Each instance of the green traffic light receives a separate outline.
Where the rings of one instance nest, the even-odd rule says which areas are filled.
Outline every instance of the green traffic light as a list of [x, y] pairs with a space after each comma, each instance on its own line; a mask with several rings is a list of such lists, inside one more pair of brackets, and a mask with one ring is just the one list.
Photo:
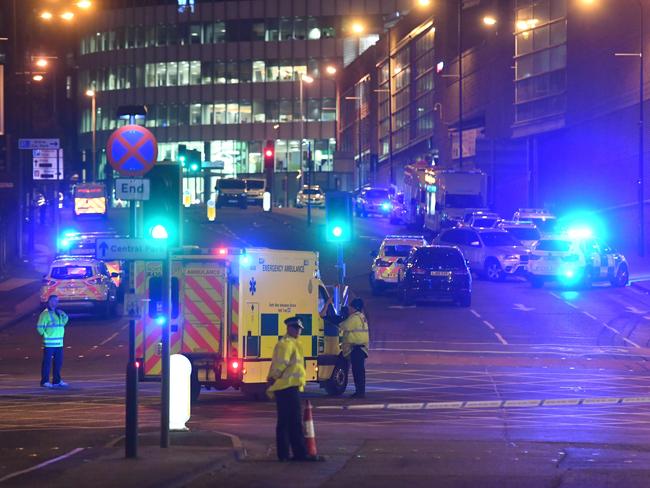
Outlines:
[[198, 170], [199, 168], [198, 164], [196, 163], [192, 163], [190, 167], [190, 170], [193, 171], [193, 172]]
[[167, 230], [164, 226], [160, 224], [155, 224], [151, 229], [150, 234], [153, 239], [165, 239], [169, 238]]
[[339, 226], [335, 226], [332, 230], [332, 232], [333, 236], [338, 238], [342, 236], [343, 232], [343, 229]]

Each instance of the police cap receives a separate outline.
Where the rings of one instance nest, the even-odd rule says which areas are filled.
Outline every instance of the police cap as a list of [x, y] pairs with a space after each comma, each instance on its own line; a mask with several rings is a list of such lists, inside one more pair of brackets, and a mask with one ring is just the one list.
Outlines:
[[295, 327], [300, 329], [304, 329], [304, 327], [300, 318], [296, 316], [294, 316], [286, 319], [284, 322], [287, 326]]

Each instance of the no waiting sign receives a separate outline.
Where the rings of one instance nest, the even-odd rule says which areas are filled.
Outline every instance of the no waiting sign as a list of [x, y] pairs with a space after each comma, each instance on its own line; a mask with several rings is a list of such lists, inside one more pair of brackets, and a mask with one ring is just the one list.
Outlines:
[[141, 126], [135, 125], [126, 125], [115, 130], [111, 135], [107, 143], [106, 150], [107, 158], [110, 165], [119, 173], [123, 176], [142, 176], [152, 169], [157, 159], [158, 148], [156, 139], [152, 133], [147, 129]]

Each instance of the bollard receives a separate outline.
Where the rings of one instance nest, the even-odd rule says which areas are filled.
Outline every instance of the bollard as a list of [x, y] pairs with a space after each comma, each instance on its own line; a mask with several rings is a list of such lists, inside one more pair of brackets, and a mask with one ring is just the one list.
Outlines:
[[130, 361], [127, 363], [126, 380], [126, 407], [125, 438], [125, 458], [136, 458], [138, 450], [138, 371], [139, 365], [137, 361]]
[[170, 394], [169, 430], [184, 431], [189, 429], [184, 424], [190, 419], [191, 391], [191, 380], [190, 382], [192, 367], [191, 363], [184, 355], [178, 354], [173, 354], [170, 358]]

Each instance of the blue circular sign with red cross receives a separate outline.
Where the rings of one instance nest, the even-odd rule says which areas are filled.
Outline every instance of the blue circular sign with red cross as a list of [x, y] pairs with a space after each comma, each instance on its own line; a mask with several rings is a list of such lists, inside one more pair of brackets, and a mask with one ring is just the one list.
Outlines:
[[157, 142], [153, 134], [147, 128], [137, 125], [127, 125], [119, 128], [112, 133], [108, 140], [106, 147], [107, 158], [109, 163], [120, 175], [127, 176], [142, 176], [152, 169], [157, 159], [158, 147]]

